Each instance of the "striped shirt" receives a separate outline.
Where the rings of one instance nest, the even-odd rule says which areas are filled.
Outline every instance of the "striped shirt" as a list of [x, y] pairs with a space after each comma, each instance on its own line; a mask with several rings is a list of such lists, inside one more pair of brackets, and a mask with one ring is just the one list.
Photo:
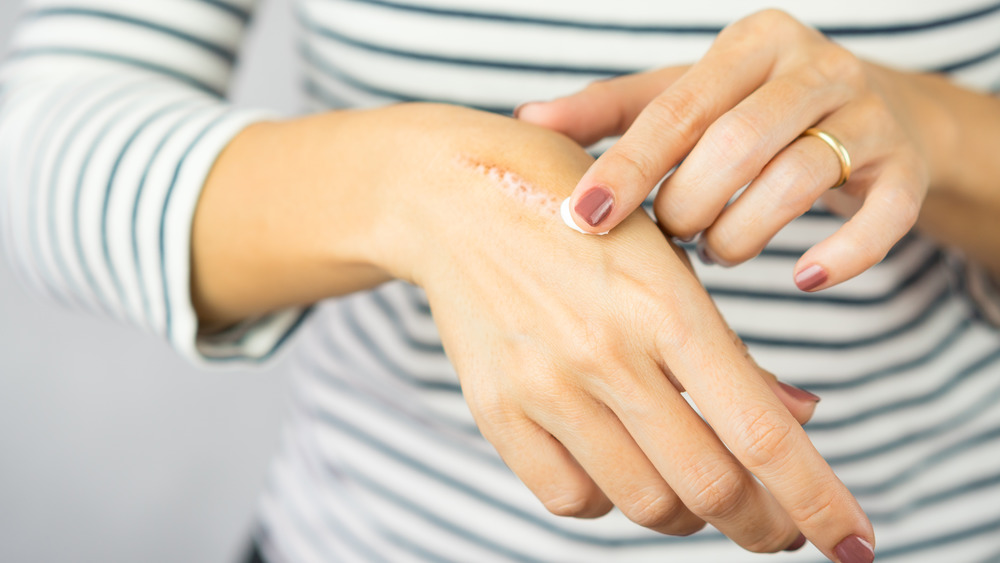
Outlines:
[[[687, 538], [664, 537], [627, 521], [618, 511], [594, 521], [552, 517], [508, 469], [475, 427], [420, 288], [397, 282], [304, 310], [281, 311], [211, 339], [199, 338], [188, 288], [190, 225], [201, 186], [216, 156], [236, 133], [270, 113], [232, 109], [224, 98], [240, 41], [254, 6], [252, 0], [29, 0], [0, 76], [0, 236], [23, 281], [68, 306], [121, 319], [165, 338], [184, 355], [204, 365], [266, 359], [294, 332], [300, 341], [292, 363], [294, 407], [261, 504], [259, 542], [272, 561], [669, 561], [680, 562], [823, 561], [815, 548], [779, 555], [748, 554], [711, 528]], [[805, 249], [836, 230], [843, 220], [816, 208], [781, 231], [758, 258], [736, 268], [696, 267], [723, 314], [764, 367], [825, 397], [808, 429], [813, 441], [864, 506], [876, 528], [879, 561], [1000, 562], [1000, 334], [988, 321], [1000, 303], [987, 280], [955, 255], [914, 234], [903, 239], [882, 263], [854, 280], [818, 294], [802, 294], [791, 283], [792, 265]], [[443, 101], [507, 114], [517, 103], [563, 95], [599, 78], [698, 59], [723, 25], [764, 6], [755, 0], [711, 0], [706, 2], [525, 0], [294, 0], [309, 111], [376, 106], [407, 100]], [[945, 72], [962, 84], [985, 91], [1000, 89], [1000, 2], [981, 0], [930, 1], [786, 0], [767, 4], [788, 10], [863, 57], [901, 68]]]

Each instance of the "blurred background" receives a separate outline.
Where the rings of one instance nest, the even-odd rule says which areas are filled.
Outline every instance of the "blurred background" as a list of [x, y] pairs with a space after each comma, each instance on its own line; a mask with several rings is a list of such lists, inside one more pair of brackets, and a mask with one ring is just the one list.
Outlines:
[[[258, 491], [262, 487], [269, 457], [275, 451], [286, 400], [280, 361], [262, 370], [206, 372], [192, 368], [158, 340], [128, 327], [62, 310], [16, 283], [6, 257], [0, 252], [0, 561], [7, 563], [36, 562], [233, 562], [240, 556], [248, 540]], [[294, 59], [293, 18], [286, 0], [261, 0], [232, 95], [237, 104], [293, 112], [301, 105], [295, 93], [298, 80]], [[22, 0], [0, 0], [0, 51], [6, 52]]]

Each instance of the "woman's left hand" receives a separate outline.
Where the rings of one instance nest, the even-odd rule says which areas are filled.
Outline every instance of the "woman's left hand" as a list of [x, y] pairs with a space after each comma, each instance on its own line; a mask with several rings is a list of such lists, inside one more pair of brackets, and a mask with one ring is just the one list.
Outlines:
[[[613, 134], [623, 137], [597, 160], [573, 191], [570, 204], [575, 222], [586, 232], [597, 233], [612, 229], [635, 209], [674, 166], [678, 169], [665, 180], [653, 206], [662, 229], [667, 234], [687, 240], [701, 233], [699, 249], [703, 259], [730, 266], [755, 257], [781, 228], [809, 209], [821, 196], [834, 211], [852, 217], [839, 230], [807, 251], [797, 262], [793, 276], [798, 288], [808, 291], [827, 288], [853, 277], [879, 262], [893, 245], [914, 226], [931, 181], [930, 165], [915, 126], [918, 112], [897, 83], [902, 74], [865, 62], [784, 12], [770, 10], [751, 15], [725, 28], [700, 62], [688, 67], [672, 67], [595, 83], [579, 93], [550, 102], [525, 104], [517, 112], [520, 119], [561, 131], [585, 146]], [[814, 126], [834, 138], [829, 142], [802, 132]], [[835, 151], [838, 140], [849, 155], [847, 165]], [[728, 206], [732, 197], [748, 183], [747, 190]], [[830, 189], [850, 173], [842, 188]]]

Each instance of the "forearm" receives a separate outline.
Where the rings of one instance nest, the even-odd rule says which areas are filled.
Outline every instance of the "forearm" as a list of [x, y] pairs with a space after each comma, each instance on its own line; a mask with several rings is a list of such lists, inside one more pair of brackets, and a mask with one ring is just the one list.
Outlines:
[[[428, 242], [427, 228], [448, 229], [448, 225], [422, 225], [441, 214], [435, 208], [457, 206], [449, 211], [460, 225], [463, 203], [448, 196], [451, 191], [482, 188], [472, 162], [478, 160], [516, 169], [532, 168], [529, 163], [542, 160], [544, 152], [557, 151], [562, 162], [540, 167], [534, 178], [548, 189], [569, 191], [572, 180], [588, 165], [584, 151], [559, 135], [505, 118], [447, 106], [411, 104], [366, 111], [336, 112], [252, 126], [236, 137], [217, 161], [207, 181], [196, 211], [192, 236], [192, 296], [204, 331], [287, 306], [305, 304], [371, 287], [396, 277], [418, 282], [404, 264]], [[483, 193], [482, 204], [488, 206], [497, 194]]]
[[930, 187], [916, 227], [944, 244], [960, 248], [971, 258], [986, 267], [996, 278], [1000, 279], [1000, 208], [1000, 99], [961, 88], [939, 75], [906, 75], [895, 73], [908, 86], [906, 104], [910, 105], [910, 115], [921, 116], [920, 134], [930, 165], [931, 178]]

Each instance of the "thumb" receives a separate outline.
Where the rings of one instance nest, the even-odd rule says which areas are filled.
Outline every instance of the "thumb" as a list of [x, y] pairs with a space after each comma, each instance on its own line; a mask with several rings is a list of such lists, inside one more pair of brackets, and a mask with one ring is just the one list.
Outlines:
[[550, 101], [535, 101], [522, 104], [514, 110], [514, 118], [563, 133], [581, 145], [588, 146], [606, 137], [620, 135], [624, 133], [649, 102], [670, 85], [688, 69], [684, 67], [672, 67], [593, 82], [581, 91]]

